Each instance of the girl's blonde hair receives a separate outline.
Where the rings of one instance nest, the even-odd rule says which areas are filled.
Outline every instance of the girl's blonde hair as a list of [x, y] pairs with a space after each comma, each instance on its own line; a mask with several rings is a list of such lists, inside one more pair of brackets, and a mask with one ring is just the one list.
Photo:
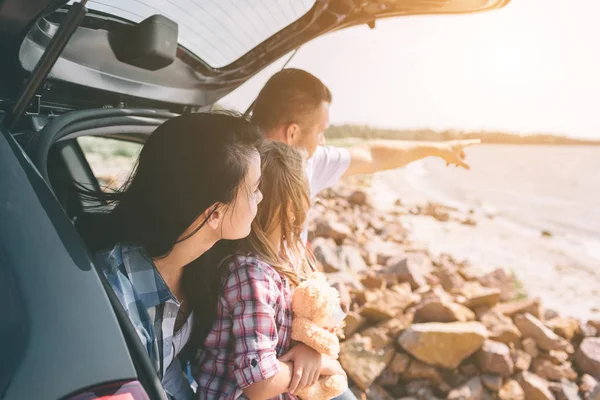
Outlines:
[[[301, 234], [310, 207], [309, 186], [306, 176], [305, 167], [306, 155], [284, 143], [272, 141], [263, 143], [260, 149], [262, 174], [260, 188], [263, 195], [263, 200], [258, 206], [257, 214], [253, 222], [250, 235], [241, 241], [241, 250], [254, 254], [260, 259], [274, 268], [280, 275], [284, 276], [294, 285], [299, 284], [299, 278], [307, 275], [311, 268], [308, 252], [301, 238]], [[268, 239], [279, 227], [281, 236], [281, 248], [274, 248]]]

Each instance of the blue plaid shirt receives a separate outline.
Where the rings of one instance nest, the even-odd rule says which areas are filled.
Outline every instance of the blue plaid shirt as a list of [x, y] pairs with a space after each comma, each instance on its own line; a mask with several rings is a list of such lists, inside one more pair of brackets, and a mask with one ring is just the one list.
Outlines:
[[194, 395], [182, 368], [180, 361], [174, 353], [173, 338], [175, 321], [181, 305], [169, 289], [151, 259], [142, 247], [128, 244], [117, 244], [113, 249], [96, 254], [97, 261], [111, 286], [134, 326], [153, 363], [167, 393], [172, 399], [191, 399]]

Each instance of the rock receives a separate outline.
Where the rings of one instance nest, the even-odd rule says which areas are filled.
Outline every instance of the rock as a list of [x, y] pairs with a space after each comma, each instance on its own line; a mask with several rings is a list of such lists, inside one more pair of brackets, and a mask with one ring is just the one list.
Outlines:
[[552, 350], [549, 352], [541, 355], [540, 358], [547, 360], [556, 365], [559, 365], [564, 363], [564, 362], [568, 361], [570, 355], [563, 351], [558, 351]]
[[554, 310], [550, 309], [545, 309], [544, 312], [543, 318], [546, 322], [547, 321], [560, 316], [558, 312]]
[[482, 382], [485, 387], [486, 388], [492, 392], [497, 392], [502, 388], [503, 380], [501, 376], [495, 375], [486, 374], [481, 376], [481, 378]]
[[341, 271], [357, 273], [367, 270], [367, 266], [359, 250], [353, 246], [345, 245], [338, 247], [333, 239], [317, 238], [311, 244], [315, 257], [323, 266], [325, 273], [343, 272]]
[[395, 373], [389, 368], [388, 368], [384, 370], [384, 371], [377, 380], [376, 383], [383, 386], [387, 388], [387, 387], [394, 386], [398, 384], [400, 379], [400, 374], [396, 373]]
[[465, 298], [463, 304], [472, 309], [480, 307], [491, 307], [498, 303], [500, 296], [500, 289], [483, 287], [479, 282], [466, 282], [457, 292]]
[[587, 323], [587, 325], [591, 326], [599, 332], [600, 332], [600, 320], [589, 320]]
[[444, 301], [442, 300], [438, 301], [434, 300], [423, 303], [417, 307], [415, 318], [420, 322], [465, 322], [475, 320], [475, 314], [468, 308], [457, 303]]
[[365, 324], [367, 320], [357, 312], [350, 311], [347, 315], [344, 321], [345, 323], [344, 330], [344, 334], [346, 338], [350, 337], [360, 329]]
[[446, 222], [450, 220], [450, 216], [447, 210], [447, 208], [441, 205], [433, 203], [429, 203], [422, 209], [421, 213], [424, 215], [430, 216], [436, 219], [441, 222]]
[[555, 381], [559, 381], [563, 379], [574, 381], [577, 379], [577, 373], [572, 369], [571, 363], [567, 362], [559, 365], [556, 365], [549, 361], [545, 359], [537, 359], [533, 361], [533, 372], [543, 378]]
[[366, 246], [366, 252], [370, 254], [369, 259], [371, 259], [371, 265], [376, 264], [383, 265], [387, 265], [390, 259], [403, 256], [404, 255], [403, 248], [394, 243], [379, 241], [370, 241]]
[[535, 340], [531, 338], [524, 338], [521, 342], [523, 348], [525, 352], [529, 354], [532, 358], [535, 358], [539, 356], [539, 351], [536, 344]]
[[366, 399], [369, 400], [394, 400], [394, 398], [382, 387], [378, 385], [372, 385], [368, 390]]
[[343, 245], [338, 248], [338, 252], [340, 260], [346, 265], [348, 270], [355, 273], [365, 271], [368, 267], [361, 254], [360, 250], [353, 246], [347, 245]]
[[410, 364], [408, 368], [402, 376], [403, 381], [411, 381], [416, 380], [425, 379], [430, 381], [436, 385], [439, 385], [443, 380], [443, 379], [440, 373], [436, 368], [429, 365], [423, 363], [417, 360], [413, 360]]
[[510, 318], [494, 310], [489, 310], [480, 317], [480, 320], [489, 331], [489, 338], [493, 340], [508, 344], [516, 342], [521, 338], [521, 333]]
[[371, 289], [376, 289], [383, 290], [386, 288], [387, 284], [386, 280], [384, 278], [371, 274], [367, 274], [369, 275], [364, 276], [360, 281], [362, 285], [366, 288]]
[[586, 337], [594, 337], [598, 335], [598, 331], [593, 325], [581, 323], [579, 326], [579, 331], [581, 335], [585, 338]]
[[397, 352], [391, 362], [389, 369], [393, 372], [397, 374], [403, 374], [408, 368], [411, 358], [407, 355], [403, 353]]
[[357, 334], [342, 343], [339, 360], [348, 377], [362, 390], [367, 390], [371, 385], [382, 373], [394, 356], [395, 352], [393, 345], [383, 350], [373, 350], [370, 338], [364, 338]]
[[386, 321], [380, 322], [377, 326], [385, 330], [389, 336], [393, 338], [397, 338], [400, 333], [413, 323], [414, 317], [414, 312], [409, 312], [408, 310], [397, 315], [393, 318]]
[[375, 321], [381, 321], [390, 319], [400, 313], [417, 300], [416, 296], [411, 292], [410, 287], [397, 285], [382, 292], [381, 296], [375, 300], [367, 302], [363, 307], [361, 311], [361, 315], [366, 318]]
[[327, 219], [319, 219], [316, 224], [315, 235], [317, 237], [323, 237], [332, 239], [339, 243], [343, 242], [346, 238], [352, 236], [352, 232], [350, 228], [345, 224]]
[[598, 385], [598, 381], [595, 378], [588, 374], [583, 374], [581, 377], [579, 386], [581, 391], [584, 392], [590, 392]]
[[392, 342], [392, 338], [388, 336], [386, 330], [379, 327], [370, 327], [360, 333], [364, 337], [369, 337], [371, 340], [372, 346], [374, 350], [380, 350], [386, 347]]
[[368, 194], [364, 191], [360, 190], [356, 190], [349, 195], [347, 199], [349, 203], [354, 205], [361, 206], [367, 205], [369, 203], [369, 199]]
[[511, 350], [511, 357], [513, 360], [515, 370], [520, 371], [525, 371], [529, 369], [532, 361], [532, 356], [524, 351], [519, 349]]
[[556, 398], [558, 400], [581, 400], [581, 397], [579, 395], [579, 390], [578, 385], [574, 383], [567, 380], [563, 380], [559, 383], [551, 384], [550, 389]]
[[425, 363], [451, 369], [455, 368], [466, 358], [477, 351], [482, 345], [487, 335], [487, 331], [481, 323], [475, 322], [457, 322], [455, 323], [434, 323], [414, 324], [404, 331], [399, 339], [399, 344], [412, 355]]
[[465, 282], [462, 276], [458, 272], [457, 268], [455, 266], [448, 264], [444, 264], [439, 268], [434, 270], [433, 275], [439, 279], [440, 283], [445, 290], [449, 291], [453, 291], [458, 289], [463, 286]]
[[333, 239], [317, 238], [311, 242], [311, 247], [316, 259], [322, 264], [325, 272], [336, 272], [346, 270], [347, 266], [342, 263], [337, 253], [337, 245]]
[[575, 335], [579, 333], [579, 323], [576, 319], [570, 318], [565, 318], [557, 317], [546, 321], [545, 324], [557, 334], [570, 341]]
[[555, 398], [548, 386], [548, 382], [542, 378], [530, 372], [525, 371], [520, 373], [517, 379], [525, 394], [525, 400], [554, 400]]
[[525, 400], [525, 394], [522, 388], [519, 383], [515, 380], [509, 378], [504, 384], [498, 393], [498, 398], [501, 400]]
[[476, 400], [483, 399], [484, 394], [484, 390], [481, 378], [475, 377], [469, 380], [464, 384], [454, 389], [448, 394], [447, 399], [450, 400]]
[[396, 277], [397, 281], [401, 283], [406, 282], [410, 283], [412, 289], [416, 289], [427, 284], [424, 277], [425, 272], [431, 269], [431, 263], [427, 256], [419, 254], [411, 254], [400, 258], [395, 258], [388, 261], [388, 267], [381, 271], [381, 274], [388, 275], [392, 275]]
[[407, 383], [405, 386], [406, 392], [408, 395], [412, 395], [417, 396], [421, 399], [427, 396], [432, 396], [433, 394], [432, 383], [427, 380], [418, 380]]
[[476, 364], [469, 362], [467, 362], [460, 365], [459, 369], [462, 374], [467, 377], [470, 378], [476, 375], [480, 375], [480, 371]]
[[598, 384], [592, 391], [590, 394], [588, 398], [590, 400], [600, 400], [600, 384]]
[[585, 338], [582, 342], [575, 356], [575, 362], [578, 368], [584, 373], [590, 374], [592, 376], [596, 379], [600, 379], [600, 338]]
[[490, 340], [486, 340], [476, 356], [479, 367], [484, 373], [495, 374], [505, 377], [512, 375], [514, 368], [514, 364], [510, 354], [510, 350], [508, 346], [502, 343]]
[[501, 268], [499, 268], [489, 273], [479, 277], [477, 279], [482, 285], [486, 287], [495, 288], [500, 290], [500, 301], [505, 302], [513, 300], [517, 297], [517, 292], [515, 289], [515, 282], [513, 278], [507, 274], [505, 270]]
[[572, 345], [563, 338], [557, 335], [548, 328], [539, 320], [531, 314], [523, 314], [514, 317], [514, 321], [524, 338], [525, 337], [534, 339], [538, 347], [545, 350], [563, 350], [573, 354], [574, 350]]
[[497, 311], [503, 314], [511, 317], [515, 315], [524, 313], [528, 313], [539, 319], [543, 316], [540, 299], [536, 298], [529, 298], [525, 299], [503, 303], [499, 303], [493, 308]]

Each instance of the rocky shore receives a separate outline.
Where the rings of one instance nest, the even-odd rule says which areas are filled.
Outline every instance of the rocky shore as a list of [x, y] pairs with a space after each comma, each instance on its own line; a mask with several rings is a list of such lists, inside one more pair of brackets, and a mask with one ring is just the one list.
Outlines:
[[344, 282], [350, 287], [353, 303], [345, 324], [340, 361], [347, 373], [353, 390], [363, 399], [499, 399], [503, 400], [580, 399], [600, 400], [600, 321], [582, 321], [543, 307], [541, 299], [528, 297], [518, 281], [501, 268], [480, 276], [474, 276], [469, 265], [446, 254], [432, 255], [424, 245], [411, 242], [410, 231], [401, 222], [401, 215], [424, 215], [442, 222], [450, 221], [473, 226], [478, 220], [469, 212], [464, 213], [438, 205], [404, 206], [399, 200], [391, 210], [382, 211], [372, 206], [373, 200], [363, 189], [365, 183], [355, 179], [321, 195], [311, 214], [311, 247], [322, 269], [332, 281]]

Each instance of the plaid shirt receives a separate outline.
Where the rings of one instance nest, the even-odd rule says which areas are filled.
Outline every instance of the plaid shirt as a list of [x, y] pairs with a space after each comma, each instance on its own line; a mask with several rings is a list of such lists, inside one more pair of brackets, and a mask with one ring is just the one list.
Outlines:
[[170, 397], [178, 400], [192, 398], [193, 394], [189, 382], [184, 374], [179, 360], [173, 350], [173, 337], [175, 321], [180, 308], [180, 304], [167, 286], [151, 259], [141, 246], [118, 244], [113, 249], [98, 253], [96, 257], [98, 263], [124, 309], [128, 315], [151, 359], [166, 391]]
[[[290, 349], [292, 316], [291, 305], [292, 292], [289, 283], [268, 265], [252, 256], [236, 256], [228, 265], [228, 276], [224, 283], [223, 294], [218, 303], [218, 318], [205, 340], [202, 349], [198, 350], [194, 371], [198, 385], [198, 399], [246, 399], [242, 390], [257, 382], [270, 378], [279, 372], [279, 358]], [[283, 393], [276, 399], [297, 399], [292, 395]]]

